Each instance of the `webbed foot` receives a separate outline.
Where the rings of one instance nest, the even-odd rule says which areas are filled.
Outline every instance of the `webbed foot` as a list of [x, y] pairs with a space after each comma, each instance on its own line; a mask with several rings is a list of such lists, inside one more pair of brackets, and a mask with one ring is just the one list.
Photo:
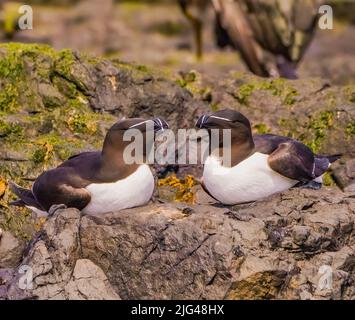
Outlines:
[[315, 181], [310, 181], [308, 182], [302, 182], [298, 183], [295, 187], [307, 189], [317, 190], [321, 189], [322, 185], [323, 184]]
[[67, 209], [67, 206], [64, 204], [54, 204], [56, 205], [52, 205], [48, 211], [48, 216], [52, 216], [57, 210], [63, 209]]

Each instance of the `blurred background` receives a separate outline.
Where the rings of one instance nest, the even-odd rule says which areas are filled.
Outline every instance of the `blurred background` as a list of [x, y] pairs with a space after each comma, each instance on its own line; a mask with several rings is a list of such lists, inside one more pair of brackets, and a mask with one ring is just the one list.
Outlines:
[[290, 78], [295, 78], [296, 64], [298, 77], [320, 77], [334, 84], [350, 84], [355, 82], [355, 3], [351, 0], [346, 1], [334, 0], [326, 2], [334, 9], [334, 30], [321, 30], [316, 23], [317, 9], [322, 1], [316, 0], [261, 0], [255, 1], [241, 0], [235, 1], [211, 0], [119, 0], [85, 0], [81, 1], [59, 0], [29, 0], [25, 2], [33, 7], [33, 30], [17, 30], [18, 8], [24, 2], [8, 1], [1, 1], [1, 15], [0, 42], [46, 43], [58, 49], [69, 48], [92, 54], [150, 66], [158, 66], [168, 73], [174, 73], [193, 69], [213, 78], [222, 77], [227, 72], [248, 70], [263, 76], [281, 75]]

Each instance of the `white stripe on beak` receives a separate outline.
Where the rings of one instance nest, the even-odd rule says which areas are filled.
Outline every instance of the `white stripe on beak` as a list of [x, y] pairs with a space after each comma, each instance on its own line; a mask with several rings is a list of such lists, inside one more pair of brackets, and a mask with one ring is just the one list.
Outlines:
[[213, 118], [222, 120], [230, 122], [231, 122], [233, 121], [227, 118], [220, 117], [212, 115], [211, 114], [210, 118]]
[[[199, 128], [200, 126], [200, 129], [205, 122], [206, 115], [203, 115], [201, 121]], [[196, 126], [198, 125], [196, 124], [200, 121], [198, 120], [195, 125]]]
[[140, 122], [129, 127], [129, 129], [132, 128], [136, 127], [144, 123], [146, 123], [150, 120], [146, 120], [141, 122]]
[[159, 122], [161, 127], [161, 131], [165, 131], [164, 130], [163, 124], [160, 118], [157, 118], [157, 119]]

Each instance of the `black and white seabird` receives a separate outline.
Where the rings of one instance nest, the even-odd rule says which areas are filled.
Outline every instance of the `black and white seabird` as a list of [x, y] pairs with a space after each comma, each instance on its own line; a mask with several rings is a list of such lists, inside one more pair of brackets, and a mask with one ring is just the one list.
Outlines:
[[297, 185], [302, 184], [317, 188], [321, 187], [322, 177], [332, 163], [341, 156], [323, 156], [314, 154], [307, 146], [296, 140], [286, 137], [268, 134], [252, 136], [250, 121], [239, 112], [232, 110], [222, 110], [209, 115], [203, 115], [196, 123], [196, 127], [207, 129], [210, 135], [212, 129], [231, 129], [231, 161], [229, 165], [225, 166], [220, 156], [223, 151], [223, 140], [215, 150], [211, 150], [205, 162], [202, 180], [204, 189], [214, 198], [224, 204], [231, 205], [259, 200], [273, 194], [281, 192]]
[[[154, 178], [149, 166], [145, 163], [139, 164], [129, 164], [125, 163], [123, 154], [126, 146], [132, 141], [124, 141], [123, 137], [126, 130], [133, 128], [141, 131], [144, 139], [144, 147], [147, 136], [147, 130], [159, 131], [168, 128], [168, 124], [162, 119], [147, 120], [139, 118], [119, 120], [108, 131], [105, 138], [102, 151], [92, 152], [86, 152], [73, 156], [56, 168], [44, 172], [36, 179], [31, 190], [25, 189], [11, 182], [11, 189], [20, 199], [10, 204], [28, 207], [40, 215], [45, 215], [54, 207], [62, 205], [79, 209], [85, 214], [94, 215], [144, 205], [149, 201], [153, 193], [155, 185]], [[141, 153], [144, 161], [146, 154], [146, 147]], [[151, 126], [146, 125], [152, 120]]]

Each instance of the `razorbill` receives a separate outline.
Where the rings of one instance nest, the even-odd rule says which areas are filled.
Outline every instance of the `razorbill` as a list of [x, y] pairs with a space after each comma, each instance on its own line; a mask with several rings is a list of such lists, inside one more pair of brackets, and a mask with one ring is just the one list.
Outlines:
[[224, 149], [221, 130], [217, 130], [220, 138], [215, 150], [209, 150], [209, 154], [205, 161], [202, 180], [203, 188], [214, 198], [225, 205], [231, 205], [259, 200], [273, 194], [281, 192], [297, 185], [302, 185], [312, 188], [321, 188], [322, 176], [333, 162], [341, 156], [325, 156], [314, 154], [307, 146], [292, 138], [268, 134], [253, 136], [249, 120], [239, 112], [227, 109], [216, 112], [210, 115], [202, 115], [196, 123], [197, 128], [206, 129], [211, 136], [212, 129], [230, 129], [231, 134], [230, 153], [231, 157], [229, 165], [224, 165], [221, 155]]
[[[13, 183], [10, 184], [12, 191], [18, 196], [19, 200], [12, 202], [12, 205], [28, 207], [40, 215], [46, 215], [50, 213], [50, 209], [59, 206], [77, 208], [85, 214], [94, 215], [144, 205], [149, 201], [154, 191], [155, 183], [150, 167], [146, 164], [129, 164], [125, 163], [123, 154], [126, 146], [132, 141], [123, 141], [124, 133], [131, 128], [137, 129], [143, 134], [144, 146], [147, 138], [147, 130], [159, 131], [168, 127], [167, 123], [161, 119], [147, 120], [139, 118], [132, 118], [118, 121], [109, 129], [104, 140], [102, 151], [81, 153], [73, 156], [56, 168], [43, 172], [35, 181], [30, 191]], [[146, 146], [142, 152], [142, 158], [146, 156]], [[147, 126], [150, 120], [152, 126]]]

